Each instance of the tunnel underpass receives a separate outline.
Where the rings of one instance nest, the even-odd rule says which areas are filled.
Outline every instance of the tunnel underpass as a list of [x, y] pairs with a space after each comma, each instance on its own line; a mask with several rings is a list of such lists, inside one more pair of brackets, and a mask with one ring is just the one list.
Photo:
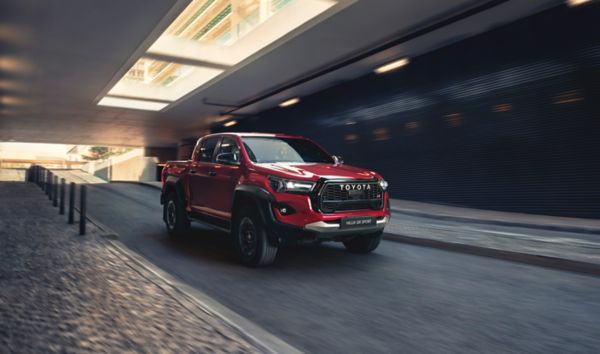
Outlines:
[[593, 0], [465, 0], [404, 2], [385, 0], [139, 0], [102, 2], [7, 0], [0, 8], [0, 352], [124, 352], [365, 353], [597, 352], [599, 341], [600, 209], [599, 126], [600, 2]]

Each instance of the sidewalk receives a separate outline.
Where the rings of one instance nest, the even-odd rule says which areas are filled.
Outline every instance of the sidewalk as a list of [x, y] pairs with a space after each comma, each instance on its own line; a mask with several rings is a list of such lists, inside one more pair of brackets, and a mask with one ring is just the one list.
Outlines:
[[76, 227], [68, 224], [47, 201], [38, 187], [30, 183], [0, 182], [0, 347], [2, 352], [222, 352], [261, 352], [265, 349], [215, 314], [188, 301], [174, 291], [158, 277], [144, 273], [129, 264], [126, 255], [101, 236], [102, 231], [90, 224], [88, 236], [78, 236]]
[[538, 228], [543, 229], [560, 231], [583, 232], [600, 235], [600, 220], [594, 219], [573, 218], [530, 214], [517, 213], [477, 209], [443, 205], [396, 199], [390, 199], [391, 209], [395, 212], [404, 214], [450, 220], [482, 223], [509, 226]]
[[503, 212], [456, 207], [409, 201], [391, 199], [392, 218], [386, 229], [386, 239], [464, 252], [563, 269], [595, 274], [600, 274], [600, 220], [579, 219]]

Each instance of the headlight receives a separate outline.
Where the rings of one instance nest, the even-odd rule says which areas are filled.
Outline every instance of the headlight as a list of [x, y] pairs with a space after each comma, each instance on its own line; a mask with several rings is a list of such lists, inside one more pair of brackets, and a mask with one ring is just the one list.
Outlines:
[[307, 193], [311, 192], [316, 183], [305, 181], [301, 181], [285, 179], [277, 177], [270, 176], [269, 179], [272, 188], [277, 192]]
[[382, 179], [379, 182], [380, 186], [384, 192], [385, 191], [386, 191], [388, 187], [388, 182]]

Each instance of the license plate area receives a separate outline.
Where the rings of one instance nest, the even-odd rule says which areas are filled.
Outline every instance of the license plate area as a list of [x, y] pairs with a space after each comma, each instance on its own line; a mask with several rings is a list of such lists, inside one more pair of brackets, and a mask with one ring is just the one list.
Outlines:
[[348, 229], [365, 227], [372, 226], [376, 224], [376, 218], [374, 217], [346, 217], [341, 220], [340, 227], [342, 229]]

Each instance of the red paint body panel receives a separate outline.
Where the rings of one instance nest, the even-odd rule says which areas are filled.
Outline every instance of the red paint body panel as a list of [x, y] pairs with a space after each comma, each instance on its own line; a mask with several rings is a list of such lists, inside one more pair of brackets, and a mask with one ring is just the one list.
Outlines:
[[[252, 163], [241, 139], [246, 136], [276, 137], [306, 139], [301, 137], [279, 134], [243, 133], [221, 133], [206, 136], [198, 140], [191, 160], [168, 162], [163, 170], [163, 186], [175, 180], [183, 184], [186, 200], [186, 210], [202, 213], [225, 220], [230, 220], [235, 189], [239, 185], [257, 186], [269, 192], [275, 199], [275, 204], [284, 204], [294, 209], [295, 213], [286, 216], [282, 215], [276, 207], [273, 211], [276, 217], [280, 222], [301, 228], [310, 223], [321, 221], [334, 221], [351, 216], [365, 216], [382, 217], [390, 214], [387, 192], [384, 192], [384, 208], [379, 210], [364, 210], [337, 212], [328, 214], [317, 211], [311, 204], [311, 200], [308, 194], [282, 193], [275, 192], [269, 182], [269, 176], [315, 182], [320, 179], [351, 180], [380, 180], [381, 176], [375, 172], [342, 164], [312, 163], [301, 164], [291, 163]], [[200, 145], [207, 137], [234, 137], [241, 149], [240, 166], [197, 161]]]

